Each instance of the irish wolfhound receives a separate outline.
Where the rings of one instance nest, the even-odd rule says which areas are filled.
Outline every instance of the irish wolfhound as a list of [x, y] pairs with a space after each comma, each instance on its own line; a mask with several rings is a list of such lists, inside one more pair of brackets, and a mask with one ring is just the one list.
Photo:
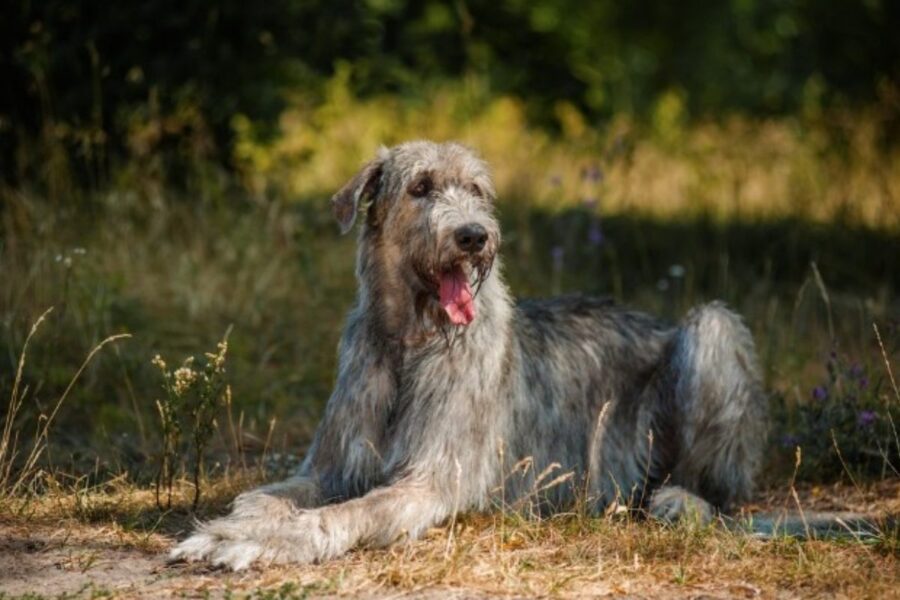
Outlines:
[[[334, 214], [345, 234], [362, 213], [357, 259], [358, 294], [340, 342], [337, 382], [306, 458], [295, 477], [239, 495], [230, 515], [208, 522], [173, 550], [172, 559], [203, 560], [241, 570], [253, 562], [314, 562], [336, 557], [359, 545], [386, 545], [403, 537], [414, 538], [457, 511], [489, 509], [501, 496], [506, 503], [528, 502], [543, 512], [572, 505], [579, 493], [595, 512], [615, 502], [642, 508], [663, 519], [676, 519], [691, 511], [703, 519], [749, 496], [761, 458], [767, 414], [752, 338], [741, 319], [719, 302], [694, 308], [677, 327], [596, 299], [572, 297], [514, 303], [500, 275], [500, 231], [493, 209], [494, 188], [486, 165], [468, 149], [455, 143], [410, 142], [382, 151], [333, 197]], [[547, 469], [551, 469], [558, 485], [548, 486]], [[560, 483], [561, 473], [574, 474]]]

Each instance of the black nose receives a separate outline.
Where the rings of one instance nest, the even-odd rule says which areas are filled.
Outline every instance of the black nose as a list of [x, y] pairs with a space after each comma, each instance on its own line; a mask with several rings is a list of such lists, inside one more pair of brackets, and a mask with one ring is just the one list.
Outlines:
[[460, 250], [469, 253], [476, 253], [481, 251], [484, 247], [487, 241], [488, 235], [484, 227], [475, 223], [471, 223], [462, 226], [455, 230], [454, 234], [456, 243]]

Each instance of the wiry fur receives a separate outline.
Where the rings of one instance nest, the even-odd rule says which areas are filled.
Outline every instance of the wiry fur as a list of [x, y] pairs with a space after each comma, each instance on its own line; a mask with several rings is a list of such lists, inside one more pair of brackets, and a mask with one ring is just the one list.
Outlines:
[[[738, 317], [719, 302], [693, 309], [676, 328], [596, 298], [569, 297], [514, 304], [499, 272], [500, 229], [493, 213], [493, 189], [486, 165], [462, 145], [414, 142], [383, 150], [333, 200], [342, 230], [350, 230], [357, 213], [366, 215], [359, 234], [357, 268], [358, 294], [340, 343], [337, 382], [306, 459], [295, 477], [239, 495], [231, 515], [206, 523], [172, 552], [173, 559], [206, 560], [240, 570], [253, 562], [315, 562], [338, 556], [358, 545], [385, 545], [405, 536], [413, 539], [457, 510], [488, 509], [498, 497], [512, 504], [524, 499], [544, 512], [570, 506], [581, 492], [597, 512], [615, 501], [646, 508], [660, 518], [675, 519], [689, 512], [708, 520], [713, 506], [725, 509], [750, 494], [764, 443], [766, 413], [751, 335]], [[436, 297], [439, 272], [461, 263], [481, 285], [475, 299], [477, 317], [467, 328], [450, 325]], [[467, 223], [479, 223], [489, 234], [483, 252], [466, 257], [454, 245], [452, 231]], [[423, 177], [431, 191], [423, 198], [410, 193]], [[544, 484], [567, 471], [574, 476], [556, 485]]]

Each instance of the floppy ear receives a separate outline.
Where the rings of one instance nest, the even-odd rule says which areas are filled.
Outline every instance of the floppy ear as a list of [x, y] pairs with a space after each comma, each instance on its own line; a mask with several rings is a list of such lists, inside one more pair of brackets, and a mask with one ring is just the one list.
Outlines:
[[332, 197], [332, 211], [339, 225], [342, 234], [346, 234], [353, 227], [361, 202], [375, 198], [379, 191], [383, 169], [384, 157], [380, 156], [365, 165], [359, 172]]

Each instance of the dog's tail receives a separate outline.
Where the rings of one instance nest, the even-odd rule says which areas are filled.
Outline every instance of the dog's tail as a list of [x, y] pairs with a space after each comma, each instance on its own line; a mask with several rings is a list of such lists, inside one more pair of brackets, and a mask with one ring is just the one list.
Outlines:
[[804, 539], [828, 539], [843, 538], [861, 540], [874, 540], [888, 535], [896, 536], [900, 530], [900, 514], [875, 515], [853, 512], [829, 512], [815, 511], [811, 512], [784, 511], [778, 512], [757, 513], [750, 516], [737, 518], [728, 521], [729, 529], [744, 532], [759, 538], [770, 539], [785, 537]]

